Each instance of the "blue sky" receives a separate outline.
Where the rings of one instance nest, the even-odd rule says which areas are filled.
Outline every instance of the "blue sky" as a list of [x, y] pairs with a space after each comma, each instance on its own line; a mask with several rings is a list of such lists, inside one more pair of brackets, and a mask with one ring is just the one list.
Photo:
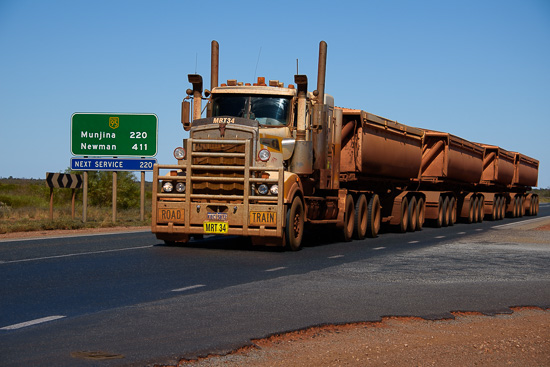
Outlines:
[[210, 42], [214, 39], [220, 43], [220, 80], [233, 79], [250, 82], [258, 75], [292, 84], [298, 58], [301, 74], [308, 74], [311, 87], [315, 84], [319, 40], [328, 42], [326, 93], [333, 95], [337, 106], [362, 109], [408, 125], [449, 132], [468, 140], [498, 145], [507, 150], [520, 152], [540, 160], [539, 187], [550, 187], [550, 0], [482, 0], [414, 1], [410, 0], [314, 1], [117, 1], [52, 1], [0, 0], [0, 177], [44, 178], [46, 172], [61, 172], [70, 165], [70, 117], [75, 112], [155, 113], [159, 119], [158, 162], [173, 163], [172, 151], [186, 135], [180, 125], [180, 104], [188, 87], [187, 74], [196, 72], [203, 75], [207, 87], [210, 83]]

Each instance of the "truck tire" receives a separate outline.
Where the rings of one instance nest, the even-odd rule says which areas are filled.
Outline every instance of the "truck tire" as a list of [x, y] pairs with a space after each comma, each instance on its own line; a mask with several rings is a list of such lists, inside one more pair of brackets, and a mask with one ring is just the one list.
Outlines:
[[299, 197], [295, 197], [291, 205], [287, 211], [286, 218], [286, 224], [285, 233], [286, 245], [289, 249], [293, 251], [297, 251], [301, 249], [301, 244], [303, 236], [305, 215], [303, 203]]
[[481, 223], [483, 222], [485, 214], [485, 212], [484, 205], [485, 207], [484, 197], [482, 196], [479, 197], [478, 206], [478, 222]]
[[379, 196], [375, 194], [369, 199], [367, 210], [367, 228], [366, 235], [370, 238], [376, 238], [380, 229], [381, 223], [380, 211], [381, 209]]
[[443, 204], [443, 208], [442, 225], [443, 227], [447, 227], [449, 224], [450, 219], [450, 215], [449, 196], [445, 197]]
[[345, 210], [344, 215], [344, 226], [342, 231], [343, 235], [343, 241], [347, 242], [351, 241], [353, 236], [354, 230], [354, 226], [355, 208], [352, 196], [348, 194], [346, 198], [344, 210]]
[[534, 196], [531, 196], [529, 202], [529, 206], [526, 210], [526, 214], [527, 216], [531, 216], [534, 215]]
[[417, 201], [415, 197], [412, 197], [409, 203], [408, 210], [408, 218], [409, 216], [408, 225], [408, 231], [413, 232], [417, 229], [416, 228], [418, 220], [418, 210]]
[[521, 217], [525, 216], [525, 197], [523, 196], [521, 196], [520, 201], [520, 217]]
[[425, 208], [424, 199], [420, 196], [417, 201], [418, 212], [416, 230], [418, 231], [422, 230], [424, 224], [425, 218]]
[[438, 205], [438, 217], [436, 218], [435, 225], [436, 228], [441, 228], [444, 224], [445, 220], [444, 219], [446, 207], [445, 209], [444, 204], [444, 199], [441, 195], [439, 198]]
[[518, 217], [519, 210], [518, 196], [515, 196], [513, 206], [512, 218], [514, 218]]
[[456, 198], [453, 196], [451, 196], [449, 202], [449, 221], [448, 225], [451, 226], [452, 226], [456, 223], [457, 219], [457, 207]]
[[[472, 219], [472, 223], [476, 223], [478, 220], [478, 208], [479, 202], [478, 197], [474, 197], [476, 198], [473, 198], [473, 203], [472, 208], [473, 212]], [[471, 202], [472, 204], [472, 201]]]
[[402, 200], [401, 205], [401, 216], [400, 221], [397, 228], [400, 233], [404, 233], [407, 231], [409, 219], [409, 204], [408, 200], [405, 196]]
[[367, 231], [367, 210], [368, 205], [367, 200], [364, 194], [360, 194], [357, 198], [355, 205], [354, 226], [354, 239], [361, 240], [365, 238]]
[[495, 196], [493, 200], [491, 217], [490, 218], [491, 221], [496, 221], [498, 218], [498, 210], [499, 198]]
[[505, 218], [506, 214], [506, 206], [507, 202], [506, 197], [502, 196], [500, 200], [500, 218], [498, 219], [502, 220]]

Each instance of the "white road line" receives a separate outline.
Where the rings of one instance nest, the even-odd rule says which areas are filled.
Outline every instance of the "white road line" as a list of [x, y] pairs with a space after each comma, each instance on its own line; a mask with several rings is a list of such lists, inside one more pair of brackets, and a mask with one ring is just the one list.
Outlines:
[[5, 264], [25, 262], [53, 259], [70, 257], [97, 254], [116, 252], [134, 250], [139, 249], [150, 248], [154, 245], [149, 245], [145, 246], [135, 247], [107, 250], [77, 253], [51, 256], [34, 258], [23, 259], [10, 261], [5, 261], [0, 264]]
[[457, 234], [461, 235], [465, 235], [467, 233], [465, 232], [458, 232]]
[[204, 287], [207, 285], [200, 284], [196, 284], [198, 285], [194, 285], [177, 289], [173, 289], [172, 292], [182, 292], [198, 288]]
[[410, 241], [407, 243], [412, 244], [419, 243], [419, 241], [415, 241], [417, 240], [413, 241]]
[[39, 324], [59, 319], [64, 318], [67, 316], [63, 316], [57, 315], [55, 316], [51, 316], [37, 319], [25, 322], [12, 325], [0, 328], [0, 330], [14, 330], [22, 328]]
[[286, 269], [288, 267], [278, 267], [274, 268], [265, 270], [265, 272], [272, 272]]
[[386, 248], [387, 247], [376, 247], [378, 248], [373, 248], [373, 250], [382, 250]]
[[475, 229], [475, 231], [482, 231], [485, 229]]
[[335, 259], [344, 257], [344, 255], [336, 255], [328, 257], [330, 259]]
[[433, 238], [437, 239], [441, 239], [447, 237], [445, 236], [437, 236]]

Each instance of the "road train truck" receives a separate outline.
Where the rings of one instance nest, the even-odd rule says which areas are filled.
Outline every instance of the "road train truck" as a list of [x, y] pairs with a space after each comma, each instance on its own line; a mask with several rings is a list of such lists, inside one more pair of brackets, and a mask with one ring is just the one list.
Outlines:
[[[190, 134], [174, 152], [177, 164], [155, 164], [153, 172], [152, 233], [169, 244], [182, 243], [207, 234], [246, 236], [255, 244], [286, 247], [292, 250], [301, 249], [305, 226], [330, 226], [339, 232], [344, 241], [377, 236], [383, 224], [400, 232], [420, 230], [427, 223], [436, 226], [451, 226], [458, 220], [476, 222], [487, 218], [498, 220], [508, 216], [537, 215], [539, 198], [528, 190], [537, 184], [539, 162], [522, 154], [507, 151], [497, 146], [474, 143], [447, 133], [411, 127], [358, 109], [336, 107], [332, 96], [325, 93], [327, 44], [320, 41], [317, 85], [314, 91], [308, 91], [308, 76], [294, 75], [294, 84], [287, 85], [260, 77], [254, 84], [233, 80], [218, 85], [219, 44], [212, 40], [211, 88], [203, 91], [202, 76], [195, 74], [187, 75], [191, 85], [182, 103], [182, 126]], [[207, 101], [206, 118], [202, 118], [202, 99]]]

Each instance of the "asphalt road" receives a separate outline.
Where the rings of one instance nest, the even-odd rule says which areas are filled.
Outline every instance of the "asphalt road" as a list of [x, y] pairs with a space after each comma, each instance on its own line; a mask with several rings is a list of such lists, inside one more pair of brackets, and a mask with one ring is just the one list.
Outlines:
[[48, 238], [0, 242], [0, 365], [5, 366], [102, 366], [174, 364], [181, 358], [228, 351], [250, 343], [250, 339], [321, 324], [373, 321], [389, 315], [410, 315], [432, 319], [451, 317], [450, 311], [510, 312], [509, 306], [527, 306], [550, 307], [550, 236], [547, 231], [518, 231], [511, 223], [537, 220], [550, 214], [550, 205], [542, 205], [539, 216], [468, 225], [460, 224], [444, 229], [426, 228], [419, 232], [403, 234], [385, 233], [375, 239], [342, 243], [325, 231], [308, 233], [306, 248], [299, 252], [279, 252], [268, 249], [249, 249], [240, 238], [208, 238], [187, 247], [166, 247], [147, 232], [87, 236]]

